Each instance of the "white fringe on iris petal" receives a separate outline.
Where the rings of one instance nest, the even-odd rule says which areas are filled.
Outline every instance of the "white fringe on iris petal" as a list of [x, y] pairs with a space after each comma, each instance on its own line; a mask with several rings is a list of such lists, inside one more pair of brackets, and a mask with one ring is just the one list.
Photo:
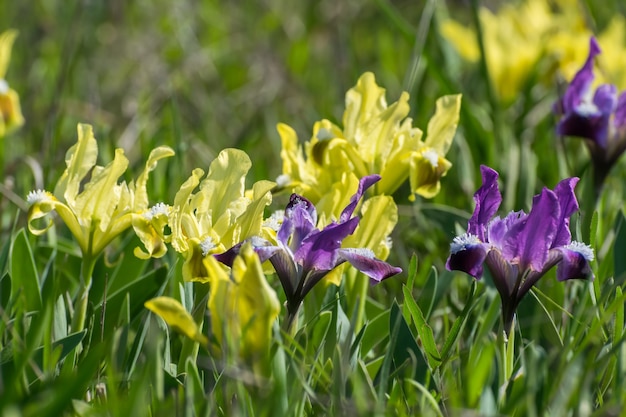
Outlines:
[[452, 242], [450, 246], [450, 250], [453, 255], [461, 251], [466, 250], [468, 246], [473, 246], [482, 243], [479, 238], [475, 235], [469, 233], [465, 233], [465, 234], [455, 237]]

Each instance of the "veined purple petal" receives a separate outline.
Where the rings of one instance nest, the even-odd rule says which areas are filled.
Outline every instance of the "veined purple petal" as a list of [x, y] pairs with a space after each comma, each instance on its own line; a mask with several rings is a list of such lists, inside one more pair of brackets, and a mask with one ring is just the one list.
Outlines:
[[583, 66], [574, 77], [569, 85], [561, 102], [562, 112], [566, 114], [574, 112], [575, 110], [584, 99], [594, 79], [593, 68], [594, 59], [601, 51], [595, 38], [591, 36], [590, 43], [590, 48], [588, 58]]
[[505, 259], [509, 260], [513, 263], [518, 263], [521, 270], [529, 267], [536, 271], [542, 270], [548, 254], [556, 235], [560, 212], [559, 202], [555, 193], [545, 187], [541, 193], [533, 198], [533, 205], [530, 212], [523, 222], [516, 223], [508, 232], [502, 247], [502, 253]]
[[[519, 223], [523, 223], [528, 215], [523, 211], [521, 210], [516, 212], [511, 212], [503, 219], [496, 217], [490, 221], [487, 227], [487, 232], [486, 241], [490, 243], [492, 246], [497, 248], [502, 251], [507, 240], [508, 234], [510, 230], [516, 230], [515, 225]], [[516, 254], [512, 254], [509, 262]]]
[[269, 259], [273, 266], [284, 290], [288, 301], [292, 300], [296, 295], [295, 293], [298, 286], [298, 281], [301, 277], [301, 268], [296, 264], [292, 255], [288, 247], [285, 247], [280, 250], [276, 251]]
[[480, 241], [477, 236], [468, 233], [463, 235], [455, 237], [451, 245], [450, 251], [450, 255], [446, 263], [446, 268], [451, 271], [456, 270], [462, 271], [477, 279], [481, 279], [483, 272], [483, 264], [488, 253], [488, 246]]
[[375, 174], [371, 175], [365, 176], [360, 179], [358, 189], [356, 193], [351, 197], [349, 204], [345, 207], [340, 216], [339, 223], [342, 223], [348, 220], [352, 215], [358, 203], [364, 194], [366, 190], [381, 179], [380, 175]]
[[491, 274], [494, 283], [503, 301], [509, 303], [513, 295], [513, 292], [519, 272], [519, 268], [517, 264], [512, 264], [502, 256], [501, 252], [497, 250], [491, 250], [486, 257], [485, 262]]
[[626, 127], [626, 90], [619, 95], [617, 102], [613, 121], [613, 125], [615, 129], [619, 130]]
[[478, 237], [481, 241], [485, 241], [485, 229], [487, 224], [497, 211], [501, 203], [502, 199], [498, 186], [498, 172], [484, 165], [480, 167], [483, 181], [483, 184], [474, 195], [476, 206], [473, 214], [468, 223], [468, 233], [472, 234]]
[[362, 272], [370, 278], [370, 283], [373, 285], [380, 282], [385, 279], [402, 272], [401, 268], [393, 266], [383, 261], [376, 258], [371, 250], [364, 248], [357, 249], [345, 248], [338, 250], [340, 260], [346, 260], [357, 269]]
[[562, 258], [557, 267], [557, 280], [562, 281], [572, 279], [594, 279], [594, 276], [589, 264], [594, 258], [593, 250], [588, 246], [580, 242], [572, 242], [571, 244], [554, 249], [561, 252]]
[[[292, 194], [290, 201], [285, 211], [285, 216], [283, 222], [283, 226], [291, 231], [291, 239], [288, 246], [295, 252], [300, 246], [302, 242], [308, 235], [317, 230], [316, 224], [317, 222], [317, 216], [316, 209], [310, 201], [303, 197], [297, 194]], [[286, 232], [287, 231], [279, 230], [279, 239], [282, 243], [286, 243], [283, 239], [287, 239]], [[287, 221], [287, 226], [284, 225]]]
[[557, 232], [553, 243], [551, 247], [552, 248], [569, 244], [571, 240], [571, 234], [569, 228], [569, 219], [574, 212], [578, 211], [579, 207], [574, 190], [574, 189], [580, 179], [573, 177], [571, 178], [565, 179], [558, 183], [554, 189], [554, 193], [556, 194], [560, 207], [560, 214], [559, 219], [557, 222]]
[[352, 234], [358, 225], [360, 219], [357, 216], [342, 223], [333, 223], [329, 225], [321, 231], [313, 232], [303, 240], [301, 245], [294, 254], [294, 260], [302, 266], [305, 274], [309, 271], [314, 270], [331, 270], [337, 266], [338, 258], [337, 251], [341, 246], [342, 241], [348, 236]]

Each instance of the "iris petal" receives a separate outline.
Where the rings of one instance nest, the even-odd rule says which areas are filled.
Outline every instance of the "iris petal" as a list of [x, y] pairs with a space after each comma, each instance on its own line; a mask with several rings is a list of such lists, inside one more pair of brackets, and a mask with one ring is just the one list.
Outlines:
[[483, 184], [474, 195], [476, 206], [473, 214], [468, 223], [468, 232], [477, 236], [481, 241], [485, 241], [485, 227], [489, 221], [496, 213], [501, 203], [502, 199], [498, 186], [498, 173], [494, 170], [486, 166], [481, 166], [481, 171]]
[[562, 281], [572, 279], [594, 279], [594, 275], [591, 269], [589, 262], [593, 260], [593, 252], [588, 246], [579, 242], [572, 242], [571, 244], [557, 249], [562, 253], [562, 259], [557, 268], [557, 280]]
[[574, 189], [580, 179], [573, 177], [560, 181], [554, 189], [556, 195], [561, 209], [556, 236], [551, 248], [566, 245], [571, 241], [571, 234], [569, 228], [569, 219], [572, 214], [578, 211], [579, 207], [574, 190]]
[[344, 259], [347, 261], [354, 267], [369, 277], [370, 277], [370, 283], [375, 284], [394, 275], [399, 274], [402, 270], [376, 258], [371, 250], [365, 249], [341, 249], [338, 251], [340, 260]]
[[451, 253], [446, 263], [447, 270], [459, 270], [468, 274], [477, 279], [481, 279], [483, 272], [483, 264], [488, 253], [488, 246], [481, 242], [473, 235], [466, 234], [455, 238], [451, 247]]

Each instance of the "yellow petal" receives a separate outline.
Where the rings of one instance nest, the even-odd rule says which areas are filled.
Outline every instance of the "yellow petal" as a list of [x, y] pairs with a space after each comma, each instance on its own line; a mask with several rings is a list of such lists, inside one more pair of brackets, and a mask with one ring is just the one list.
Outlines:
[[211, 211], [214, 220], [227, 210], [231, 210], [244, 198], [245, 182], [245, 178], [251, 166], [251, 160], [245, 152], [238, 149], [226, 149], [221, 151], [211, 164], [206, 179], [202, 182], [201, 187], [202, 192], [207, 198], [208, 207], [206, 211]]
[[156, 297], [144, 303], [145, 307], [153, 312], [163, 319], [170, 327], [191, 339], [205, 346], [208, 346], [208, 338], [202, 334], [198, 326], [195, 322], [192, 317], [184, 308], [180, 302], [172, 298], [162, 296]]
[[149, 201], [146, 186], [149, 175], [149, 173], [155, 169], [159, 160], [172, 156], [176, 153], [170, 148], [165, 146], [161, 146], [152, 150], [146, 163], [144, 170], [136, 180], [134, 192], [134, 211], [141, 211], [147, 209], [149, 205]]
[[35, 235], [41, 235], [47, 231], [53, 224], [52, 219], [48, 219], [46, 226], [42, 228], [35, 226], [37, 220], [45, 218], [51, 211], [57, 211], [58, 214], [73, 234], [83, 251], [87, 249], [88, 245], [87, 237], [71, 209], [61, 202], [52, 194], [42, 190], [30, 192], [27, 199], [31, 205], [28, 212], [28, 225], [29, 231]]
[[0, 35], [0, 80], [5, 78], [10, 60], [12, 47], [18, 33], [16, 30], [7, 30]]
[[[128, 159], [125, 157], [122, 149], [118, 148], [115, 152], [115, 156], [113, 161], [103, 168], [97, 167], [93, 169], [91, 180], [84, 186], [84, 190], [76, 197], [75, 204], [73, 208], [78, 218], [92, 223], [97, 222], [98, 226], [101, 231], [106, 231], [122, 194], [122, 186], [117, 183], [118, 179], [123, 175], [128, 166]], [[122, 211], [130, 210], [130, 207], [126, 208], [122, 207]]]
[[441, 24], [440, 29], [441, 33], [454, 47], [462, 58], [471, 62], [477, 62], [480, 57], [480, 51], [476, 40], [476, 36], [475, 32], [467, 27], [452, 20], [446, 20]]
[[177, 252], [182, 253], [188, 250], [187, 240], [189, 236], [198, 237], [198, 233], [190, 233], [191, 231], [185, 229], [185, 225], [194, 223], [194, 219], [190, 218], [187, 222], [185, 219], [191, 217], [189, 213], [189, 201], [194, 189], [198, 186], [200, 179], [205, 173], [202, 169], [197, 168], [193, 170], [191, 175], [181, 186], [174, 198], [174, 204], [171, 211], [169, 221], [171, 232], [171, 240], [172, 246]]
[[461, 94], [443, 96], [436, 101], [436, 109], [435, 113], [429, 121], [427, 129], [427, 136], [425, 140], [425, 145], [432, 148], [441, 156], [445, 156], [454, 138], [459, 120], [459, 116], [461, 105]]
[[232, 280], [225, 276], [222, 269], [216, 265], [217, 261], [212, 257], [206, 257], [205, 263], [212, 276], [211, 283], [212, 292], [209, 301], [209, 308], [211, 312], [212, 326], [216, 338], [223, 343], [224, 327], [230, 339], [228, 343], [235, 341], [241, 356], [249, 360], [257, 361], [267, 355], [271, 341], [272, 326], [280, 311], [280, 305], [277, 295], [267, 282], [258, 256], [249, 244], [243, 246], [240, 255], [235, 259], [232, 270]]
[[58, 196], [63, 196], [69, 207], [73, 207], [80, 188], [81, 182], [88, 172], [93, 168], [96, 163], [98, 151], [96, 139], [93, 134], [93, 130], [91, 126], [86, 124], [78, 124], [77, 128], [78, 132], [78, 142], [67, 151], [65, 160], [67, 167], [55, 187], [54, 194]]
[[[425, 198], [431, 198], [438, 194], [440, 187], [440, 178], [448, 171], [452, 164], [444, 158], [438, 156], [436, 166], [434, 166], [431, 159], [426, 157], [423, 153], [414, 155], [411, 159], [410, 185], [413, 192]], [[411, 195], [409, 200], [413, 201], [415, 197]]]
[[24, 119], [22, 114], [18, 95], [14, 90], [9, 89], [4, 93], [0, 92], [0, 138], [21, 126], [24, 124]]

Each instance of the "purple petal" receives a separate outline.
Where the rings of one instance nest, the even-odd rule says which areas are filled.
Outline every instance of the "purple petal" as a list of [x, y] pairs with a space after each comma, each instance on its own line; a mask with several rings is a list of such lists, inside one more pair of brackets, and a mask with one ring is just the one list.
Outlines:
[[542, 270], [548, 255], [548, 251], [552, 246], [556, 235], [560, 211], [557, 195], [551, 190], [544, 188], [541, 193], [533, 198], [533, 207], [524, 221], [516, 223], [508, 232], [502, 247], [502, 253], [505, 259], [509, 260], [513, 263], [518, 262], [521, 271], [529, 267], [536, 271]]
[[494, 216], [498, 209], [502, 200], [497, 181], [498, 177], [498, 173], [494, 170], [484, 165], [480, 167], [483, 181], [483, 184], [474, 195], [476, 206], [473, 214], [468, 223], [468, 233], [475, 235], [482, 241], [485, 241], [485, 228], [490, 219]]
[[512, 293], [515, 286], [519, 271], [518, 265], [511, 264], [506, 260], [498, 250], [491, 250], [487, 256], [485, 261], [490, 272], [495, 286], [499, 293], [503, 302], [511, 302]]
[[593, 102], [601, 114], [610, 114], [614, 112], [617, 104], [617, 90], [616, 86], [608, 84], [603, 84], [597, 88], [593, 98]]
[[594, 79], [593, 68], [593, 63], [594, 59], [601, 51], [595, 38], [591, 36], [590, 43], [590, 49], [588, 57], [584, 65], [583, 66], [574, 77], [567, 89], [561, 103], [562, 110], [564, 114], [567, 114], [575, 111], [576, 107], [581, 103], [589, 90]]
[[373, 175], [365, 176], [360, 180], [357, 192], [351, 197], [349, 204], [345, 207], [340, 216], [339, 223], [342, 223], [348, 220], [352, 215], [359, 201], [362, 197], [366, 190], [381, 179], [380, 175], [374, 174]]
[[316, 209], [310, 201], [303, 197], [297, 194], [292, 194], [290, 201], [285, 211], [285, 216], [283, 223], [278, 233], [278, 238], [283, 244], [287, 244], [288, 236], [289, 231], [291, 239], [288, 244], [294, 253], [300, 246], [302, 242], [308, 235], [317, 230], [316, 224], [317, 220], [317, 216]]
[[571, 82], [563, 98], [560, 102], [558, 112], [564, 115], [557, 125], [557, 134], [569, 136], [575, 136], [592, 140], [603, 148], [607, 147], [608, 127], [611, 114], [616, 109], [616, 88], [612, 85], [602, 85], [596, 90], [592, 102], [588, 102], [589, 90], [594, 79], [593, 68], [593, 58], [601, 52], [596, 40], [592, 37], [590, 43], [590, 50], [589, 55], [584, 65]]
[[607, 141], [608, 116], [598, 113], [580, 112], [567, 113], [559, 122], [557, 126], [557, 134], [565, 136], [572, 136], [589, 139], [598, 144], [604, 147]]
[[583, 243], [577, 242], [573, 242], [569, 245], [554, 249], [561, 252], [562, 256], [561, 262], [557, 265], [557, 280], [562, 281], [572, 279], [589, 279], [593, 280], [594, 276], [589, 264], [594, 258], [592, 249]]
[[333, 223], [322, 230], [310, 234], [303, 240], [302, 244], [294, 254], [294, 260], [302, 266], [305, 274], [309, 271], [314, 270], [331, 270], [337, 266], [338, 260], [337, 250], [341, 247], [342, 241], [348, 236], [352, 234], [358, 225], [360, 219], [357, 216], [343, 223]]
[[626, 90], [619, 95], [616, 106], [616, 110], [614, 115], [613, 124], [618, 131], [626, 126]]
[[364, 249], [341, 249], [338, 251], [339, 259], [348, 261], [350, 264], [370, 278], [370, 283], [373, 285], [380, 282], [385, 279], [402, 272], [401, 268], [393, 266], [383, 261], [376, 258], [371, 250], [362, 248]]
[[[488, 225], [487, 230], [487, 237], [486, 241], [496, 248], [502, 251], [507, 241], [507, 237], [510, 230], [516, 230], [515, 225], [519, 223], [523, 223], [528, 215], [521, 210], [516, 212], [510, 212], [503, 220], [498, 217], [494, 218]], [[513, 253], [509, 261], [516, 255]]]
[[557, 224], [557, 232], [553, 243], [551, 247], [552, 248], [569, 244], [571, 240], [571, 234], [569, 228], [569, 219], [574, 212], [578, 211], [579, 207], [574, 189], [580, 179], [573, 177], [571, 178], [565, 179], [558, 183], [554, 189], [554, 192], [557, 196], [560, 207], [560, 215]]
[[243, 242], [240, 242], [226, 251], [220, 254], [214, 254], [213, 256], [221, 263], [230, 267], [234, 264], [234, 260], [239, 253]]
[[465, 234], [465, 235], [455, 237], [451, 246], [451, 253], [446, 263], [446, 268], [451, 271], [456, 270], [462, 271], [477, 279], [481, 279], [483, 272], [483, 264], [488, 253], [488, 245], [481, 243], [475, 235]]
[[293, 256], [287, 247], [285, 247], [280, 250], [276, 251], [269, 259], [273, 266], [280, 281], [288, 301], [292, 299], [295, 295], [296, 289], [298, 286], [298, 281], [301, 277], [298, 265], [294, 261]]

